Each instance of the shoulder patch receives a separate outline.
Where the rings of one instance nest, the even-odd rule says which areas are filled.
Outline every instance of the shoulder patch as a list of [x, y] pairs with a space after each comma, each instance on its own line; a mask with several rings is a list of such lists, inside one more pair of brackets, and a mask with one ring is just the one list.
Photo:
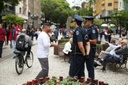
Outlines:
[[96, 32], [93, 28], [92, 33], [96, 33]]
[[79, 35], [79, 31], [76, 31], [76, 35]]

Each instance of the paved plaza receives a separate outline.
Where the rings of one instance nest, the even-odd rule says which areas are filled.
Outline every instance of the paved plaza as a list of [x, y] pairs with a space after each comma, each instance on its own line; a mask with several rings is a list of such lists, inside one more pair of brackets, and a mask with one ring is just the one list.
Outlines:
[[[40, 63], [39, 63], [37, 58], [36, 55], [37, 44], [35, 42], [35, 44], [32, 48], [32, 50], [34, 54], [34, 63], [32, 67], [33, 68], [28, 69], [26, 65], [25, 65], [23, 73], [20, 75], [17, 74], [15, 70], [15, 59], [12, 58], [12, 51], [10, 50], [13, 50], [9, 48], [9, 46], [8, 45], [5, 49], [4, 47], [3, 54], [4, 55], [3, 59], [0, 59], [0, 85], [22, 85], [22, 84], [35, 78], [40, 70], [41, 70]], [[128, 72], [125, 71], [125, 70], [117, 68], [115, 69], [113, 68], [109, 65], [106, 72], [102, 72], [100, 69], [101, 67], [96, 68], [95, 71], [95, 78], [102, 81], [109, 83], [109, 85], [128, 85]], [[68, 62], [64, 62], [64, 61], [63, 57], [60, 57], [56, 55], [54, 55], [53, 51], [53, 47], [50, 48], [49, 61], [49, 67], [50, 65], [49, 75], [50, 77], [55, 76], [60, 77], [58, 76], [62, 76], [67, 77], [68, 75], [69, 68], [70, 64]], [[85, 76], [87, 79], [87, 71], [85, 68]]]

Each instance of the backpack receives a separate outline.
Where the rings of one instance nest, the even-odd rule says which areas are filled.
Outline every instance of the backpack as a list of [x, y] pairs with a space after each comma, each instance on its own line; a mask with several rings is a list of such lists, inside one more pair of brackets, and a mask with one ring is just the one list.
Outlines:
[[25, 40], [25, 35], [20, 35], [17, 40], [16, 43], [16, 49], [20, 51], [26, 51], [28, 47], [28, 46]]

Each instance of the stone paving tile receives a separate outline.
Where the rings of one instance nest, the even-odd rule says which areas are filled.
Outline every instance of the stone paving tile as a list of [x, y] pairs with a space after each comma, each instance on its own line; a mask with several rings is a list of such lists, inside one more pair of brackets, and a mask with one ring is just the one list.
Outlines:
[[[36, 56], [36, 51], [37, 45], [33, 46], [32, 50], [34, 54], [34, 63], [32, 67], [33, 68], [28, 69], [25, 64], [23, 73], [20, 75], [17, 74], [15, 70], [15, 59], [12, 59], [12, 57], [8, 58], [5, 60], [1, 62], [0, 63], [0, 85], [21, 85], [26, 82], [31, 80], [34, 79], [41, 69], [40, 64]], [[102, 81], [109, 83], [109, 85], [128, 85], [128, 72], [124, 71], [126, 70], [119, 69], [117, 68], [116, 70], [112, 69], [111, 65], [107, 67], [107, 71], [106, 72], [102, 72], [100, 69], [101, 67], [96, 68], [95, 71], [95, 78]], [[68, 75], [69, 68], [70, 64], [68, 62], [64, 62], [64, 59], [63, 58], [53, 54], [53, 47], [50, 48], [49, 61], [49, 75], [50, 77], [55, 76], [60, 77], [58, 76], [62, 76], [67, 77]], [[85, 67], [85, 76], [87, 79], [87, 71]]]

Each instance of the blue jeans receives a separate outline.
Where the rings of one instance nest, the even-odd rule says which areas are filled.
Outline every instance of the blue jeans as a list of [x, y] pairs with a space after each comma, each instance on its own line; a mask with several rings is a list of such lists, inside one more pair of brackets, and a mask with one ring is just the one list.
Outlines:
[[106, 67], [107, 63], [112, 62], [113, 63], [120, 62], [120, 59], [116, 57], [109, 54], [107, 54], [103, 57], [104, 59], [104, 61], [100, 64], [102, 64], [105, 69]]
[[12, 45], [13, 49], [13, 57], [17, 56], [16, 55], [14, 52], [15, 50], [16, 52], [16, 41], [14, 40], [12, 40]]

